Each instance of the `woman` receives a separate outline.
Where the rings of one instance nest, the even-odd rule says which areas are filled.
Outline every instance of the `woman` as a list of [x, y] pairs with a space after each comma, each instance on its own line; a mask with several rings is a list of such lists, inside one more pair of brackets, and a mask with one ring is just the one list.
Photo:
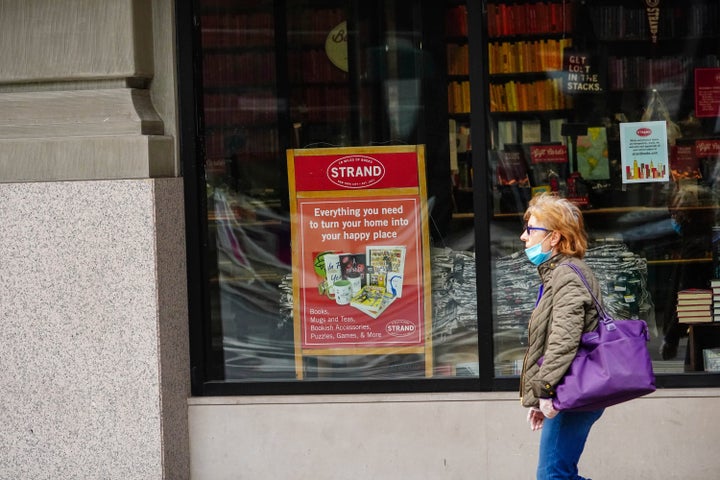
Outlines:
[[524, 216], [525, 228], [520, 239], [525, 242], [527, 258], [537, 266], [542, 281], [537, 301], [529, 322], [529, 340], [520, 383], [522, 405], [530, 409], [527, 417], [532, 430], [542, 430], [537, 471], [537, 480], [562, 479], [583, 479], [578, 473], [577, 465], [591, 427], [602, 414], [604, 409], [588, 412], [556, 411], [551, 404], [555, 386], [560, 383], [576, 354], [582, 333], [594, 330], [598, 323], [598, 315], [591, 295], [577, 273], [565, 264], [572, 263], [584, 274], [596, 298], [601, 299], [600, 287], [594, 275], [582, 259], [587, 248], [587, 236], [582, 215], [578, 207], [567, 200], [550, 194], [540, 194], [532, 199]]

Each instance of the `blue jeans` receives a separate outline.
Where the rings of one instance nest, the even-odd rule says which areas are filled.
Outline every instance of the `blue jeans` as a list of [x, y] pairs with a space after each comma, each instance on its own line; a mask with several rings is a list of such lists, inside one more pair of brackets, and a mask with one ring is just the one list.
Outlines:
[[578, 475], [578, 462], [583, 451], [591, 427], [602, 414], [604, 409], [585, 412], [566, 411], [558, 413], [553, 419], [544, 419], [541, 435], [537, 473], [537, 480], [587, 480]]

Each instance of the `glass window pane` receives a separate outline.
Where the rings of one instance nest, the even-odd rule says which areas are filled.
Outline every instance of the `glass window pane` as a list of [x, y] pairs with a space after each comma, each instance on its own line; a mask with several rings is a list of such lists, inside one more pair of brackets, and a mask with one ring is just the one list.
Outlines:
[[[202, 89], [208, 222], [206, 260], [209, 280], [207, 379], [246, 382], [313, 380], [366, 380], [390, 378], [451, 378], [479, 375], [469, 122], [469, 79], [467, 45], [467, 15], [462, 2], [437, 3], [404, 1], [362, 3], [333, 0], [314, 2], [300, 0], [274, 1], [201, 0]], [[301, 372], [296, 371], [301, 342], [292, 309], [298, 300], [293, 289], [290, 201], [286, 150], [337, 147], [366, 147], [425, 144], [425, 171], [421, 173], [427, 186], [430, 249], [424, 253], [432, 275], [431, 334], [425, 340], [429, 353], [384, 350], [380, 352], [361, 344], [356, 349], [302, 353]], [[353, 254], [357, 270], [364, 263], [359, 253], [336, 245], [335, 252]], [[361, 327], [377, 320], [368, 316], [353, 323]]]
[[[605, 306], [617, 318], [641, 318], [648, 322], [652, 336], [650, 345], [657, 374], [703, 371], [703, 350], [720, 346], [720, 334], [714, 326], [711, 280], [719, 276], [713, 256], [713, 227], [717, 222], [718, 95], [708, 93], [717, 90], [720, 76], [717, 35], [713, 27], [720, 18], [716, 1], [662, 2], [659, 9], [646, 9], [642, 3], [615, 1], [587, 2], [557, 0], [548, 2], [489, 2], [487, 13], [488, 96], [488, 170], [493, 201], [490, 233], [494, 290], [495, 371], [498, 376], [518, 375], [526, 344], [527, 323], [535, 303], [539, 280], [536, 269], [526, 260], [519, 237], [524, 227], [522, 215], [533, 193], [549, 190], [569, 198], [582, 207], [591, 243], [586, 259], [602, 283]], [[709, 298], [704, 306], [681, 307], [687, 289], [704, 289]]]

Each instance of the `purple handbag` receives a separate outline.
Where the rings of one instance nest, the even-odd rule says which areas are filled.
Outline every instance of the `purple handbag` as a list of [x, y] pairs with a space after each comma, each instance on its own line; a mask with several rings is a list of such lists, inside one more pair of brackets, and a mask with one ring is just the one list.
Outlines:
[[580, 411], [595, 410], [613, 405], [651, 393], [656, 390], [651, 358], [647, 346], [649, 335], [646, 322], [642, 320], [614, 320], [609, 316], [593, 293], [586, 279], [576, 265], [565, 263], [578, 274], [592, 296], [600, 318], [596, 330], [582, 335], [577, 353], [565, 375], [555, 389], [553, 405], [556, 410], [571, 410]]

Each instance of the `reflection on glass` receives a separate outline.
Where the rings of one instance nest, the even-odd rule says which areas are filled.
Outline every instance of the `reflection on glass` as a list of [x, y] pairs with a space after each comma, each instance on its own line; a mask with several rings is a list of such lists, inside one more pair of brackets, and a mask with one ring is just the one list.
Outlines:
[[[432, 283], [432, 354], [430, 374], [436, 378], [478, 376], [477, 310], [472, 205], [472, 172], [469, 133], [469, 77], [467, 65], [467, 15], [463, 3], [384, 2], [370, 5], [337, 0], [316, 3], [305, 0], [275, 1], [201, 0], [202, 92], [208, 225], [207, 235], [208, 319], [209, 340], [205, 345], [209, 380], [252, 382], [298, 380], [295, 367], [299, 343], [293, 317], [292, 252], [286, 149], [387, 145], [425, 144], [430, 233], [433, 248], [428, 252]], [[397, 352], [374, 355], [358, 351], [303, 357], [303, 380], [428, 378], [427, 361], [422, 354]], [[465, 105], [452, 108], [443, 92], [457, 83], [465, 90]], [[426, 30], [422, 18], [447, 17], [446, 26]], [[454, 46], [451, 60], [445, 45]]]
[[[679, 8], [672, 1], [660, 6], [660, 25], [649, 23], [644, 6], [627, 2], [556, 1], [542, 3], [489, 1], [487, 19], [490, 103], [487, 107], [489, 137], [488, 166], [493, 201], [490, 234], [494, 289], [493, 316], [496, 376], [518, 375], [526, 341], [528, 320], [535, 303], [539, 282], [533, 266], [525, 259], [520, 238], [527, 201], [537, 191], [556, 191], [582, 207], [591, 243], [586, 260], [601, 281], [605, 306], [615, 318], [640, 318], [647, 321], [652, 335], [650, 346], [657, 374], [702, 371], [703, 349], [720, 346], [720, 332], [678, 313], [678, 294], [690, 288], [709, 290], [718, 273], [713, 268], [712, 228], [717, 222], [718, 137], [717, 114], [700, 116], [696, 81], [705, 69], [720, 73], [717, 38], [711, 25], [720, 19], [720, 9], [716, 2], [698, 1]], [[633, 147], [620, 131], [660, 135], [660, 155], [650, 149], [630, 158]], [[503, 24], [501, 13], [509, 8], [541, 13], [546, 8], [556, 22], [537, 26], [530, 15], [521, 14], [523, 25]], [[709, 302], [705, 319], [713, 319]]]

